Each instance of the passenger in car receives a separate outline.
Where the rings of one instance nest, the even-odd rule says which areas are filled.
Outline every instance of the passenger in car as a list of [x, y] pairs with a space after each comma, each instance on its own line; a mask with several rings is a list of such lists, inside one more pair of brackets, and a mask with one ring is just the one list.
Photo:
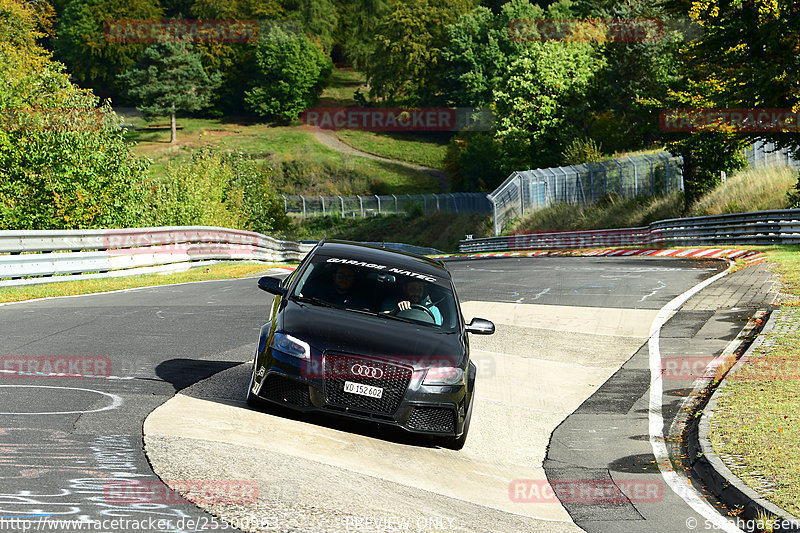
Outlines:
[[320, 298], [332, 304], [337, 305], [355, 308], [364, 308], [366, 303], [363, 297], [359, 295], [355, 286], [356, 275], [356, 271], [352, 266], [340, 264], [333, 273], [332, 284], [327, 285], [320, 296]]

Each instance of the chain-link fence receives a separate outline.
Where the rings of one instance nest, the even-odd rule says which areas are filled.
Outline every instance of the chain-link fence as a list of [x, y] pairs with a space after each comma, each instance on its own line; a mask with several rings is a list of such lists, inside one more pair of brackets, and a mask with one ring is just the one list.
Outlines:
[[787, 148], [779, 149], [774, 143], [762, 141], [757, 141], [743, 152], [751, 168], [762, 168], [778, 166], [788, 166], [796, 169], [800, 167], [800, 162], [794, 158], [792, 151]]
[[316, 216], [362, 217], [384, 214], [397, 214], [415, 212], [426, 214], [439, 213], [492, 214], [492, 206], [485, 193], [454, 193], [450, 194], [416, 194], [337, 196], [311, 196], [305, 195], [283, 196], [285, 212], [305, 217]]
[[587, 204], [595, 202], [608, 193], [616, 193], [625, 198], [647, 195], [660, 195], [683, 189], [681, 158], [664, 152], [576, 165], [514, 172], [494, 191], [488, 195], [493, 205], [495, 235], [499, 235], [513, 220], [539, 208], [556, 203]]

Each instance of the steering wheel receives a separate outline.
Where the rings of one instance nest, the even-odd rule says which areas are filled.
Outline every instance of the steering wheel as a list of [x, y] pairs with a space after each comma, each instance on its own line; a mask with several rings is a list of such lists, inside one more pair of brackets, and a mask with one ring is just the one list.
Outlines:
[[425, 305], [419, 304], [411, 304], [410, 308], [413, 309], [417, 309], [425, 311], [435, 322], [435, 316], [430, 308], [426, 307]]
[[[410, 304], [410, 308], [406, 310], [402, 310], [397, 313], [397, 316], [408, 318], [412, 318], [416, 320], [420, 320], [425, 322], [436, 323], [436, 319], [431, 309], [423, 305], [419, 304]], [[404, 314], [415, 310], [424, 312], [424, 316], [421, 316], [417, 313], [409, 313], [410, 317]]]

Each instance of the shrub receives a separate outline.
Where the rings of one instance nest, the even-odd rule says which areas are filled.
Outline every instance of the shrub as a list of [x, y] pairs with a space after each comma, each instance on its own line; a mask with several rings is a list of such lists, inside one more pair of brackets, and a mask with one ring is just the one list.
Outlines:
[[450, 174], [451, 186], [451, 191], [485, 191], [493, 189], [505, 179], [500, 162], [500, 148], [490, 132], [474, 132], [460, 135], [452, 138], [447, 150], [445, 162], [445, 170]]
[[150, 196], [154, 225], [207, 225], [249, 230], [263, 233], [288, 228], [289, 222], [283, 210], [283, 204], [274, 193], [271, 182], [272, 170], [268, 165], [256, 163], [237, 154], [223, 155], [207, 150], [195, 154], [191, 161], [169, 166], [164, 177], [151, 181]]
[[340, 159], [332, 159], [324, 155], [314, 154], [298, 148], [294, 153], [272, 158], [270, 163], [273, 170], [276, 189], [285, 194], [319, 195], [330, 196], [352, 196], [366, 191], [370, 194], [389, 194], [390, 188], [380, 177], [369, 177], [369, 170], [354, 157], [345, 156]]
[[590, 138], [575, 138], [562, 153], [562, 165], [577, 165], [590, 162], [602, 161], [604, 156], [599, 144]]
[[793, 209], [800, 208], [800, 173], [798, 173], [797, 182], [793, 189], [787, 193], [787, 200], [789, 207]]

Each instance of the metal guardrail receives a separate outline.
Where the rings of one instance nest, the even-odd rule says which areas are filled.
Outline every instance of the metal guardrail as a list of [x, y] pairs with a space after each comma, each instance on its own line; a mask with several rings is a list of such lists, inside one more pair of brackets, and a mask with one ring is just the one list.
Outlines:
[[790, 209], [747, 213], [664, 220], [655, 222], [646, 227], [609, 230], [570, 231], [513, 235], [479, 239], [470, 239], [459, 241], [459, 252], [478, 252], [566, 248], [621, 247], [718, 246], [765, 245], [784, 244], [800, 244], [800, 209]]
[[0, 286], [19, 285], [73, 280], [94, 277], [112, 277], [173, 270], [220, 260], [296, 261], [301, 259], [314, 245], [278, 240], [259, 233], [216, 227], [195, 226], [96, 230], [46, 230], [0, 231]]

